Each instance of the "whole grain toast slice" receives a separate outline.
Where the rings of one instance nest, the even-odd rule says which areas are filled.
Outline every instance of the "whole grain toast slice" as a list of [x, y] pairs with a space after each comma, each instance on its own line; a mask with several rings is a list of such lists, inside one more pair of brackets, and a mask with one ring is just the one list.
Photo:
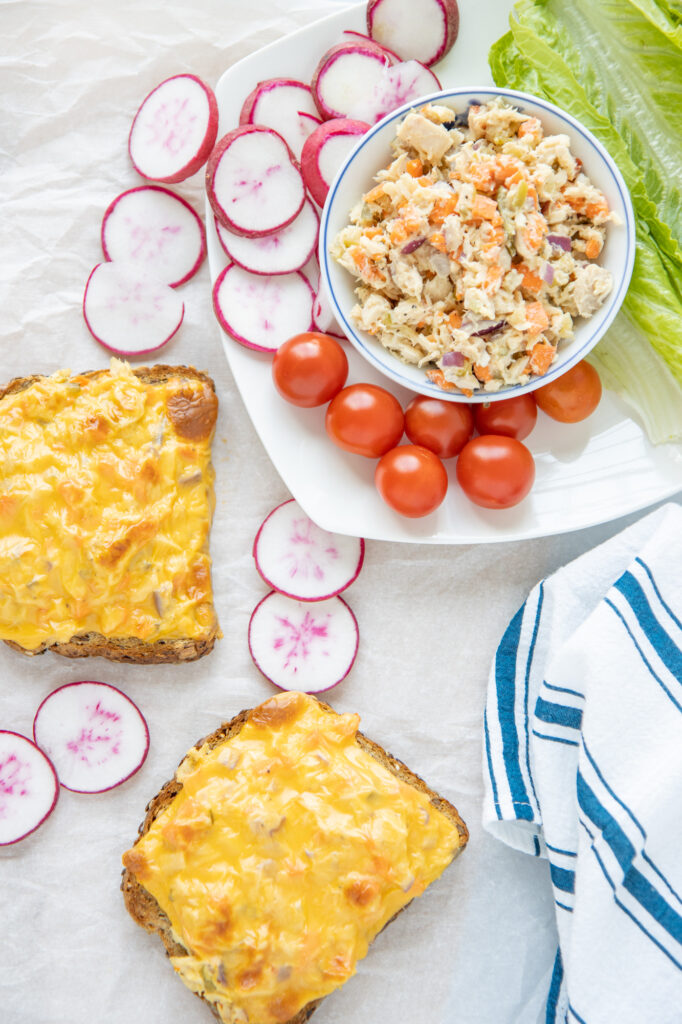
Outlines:
[[[128, 868], [123, 869], [121, 887], [126, 907], [135, 921], [148, 932], [156, 932], [162, 940], [168, 957], [188, 955], [189, 951], [173, 938], [170, 921], [155, 899], [143, 886]], [[402, 762], [361, 732], [357, 732], [356, 741], [361, 749], [373, 757], [391, 773], [429, 797], [431, 804], [447, 817], [457, 830], [460, 842], [455, 857], [464, 849], [469, 837], [467, 827], [452, 804], [433, 790]], [[139, 828], [135, 843], [148, 832], [156, 817], [164, 811], [182, 789], [182, 784], [175, 775], [161, 789], [146, 807], [146, 815]], [[194, 750], [207, 745], [211, 749], [221, 745], [239, 733], [253, 712], [253, 708], [244, 710], [195, 744]], [[285, 1024], [304, 1024], [323, 1000], [318, 999], [308, 1003], [293, 1017]], [[314, 698], [323, 710], [333, 715], [338, 714], [332, 707], [318, 698]], [[222, 1021], [216, 1008], [200, 994], [197, 995], [207, 1004], [217, 1021]], [[387, 926], [410, 904], [408, 903], [383, 926]]]
[[[95, 632], [77, 634], [65, 642], [47, 643], [30, 651], [14, 641], [4, 640], [5, 644], [23, 655], [31, 657], [50, 651], [71, 659], [99, 656], [111, 661], [145, 664], [174, 664], [198, 660], [211, 651], [220, 632], [217, 623], [205, 638], [161, 639], [149, 642], [134, 637], [124, 638], [111, 638]], [[199, 380], [208, 386], [215, 396], [215, 383], [209, 375], [190, 366], [158, 364], [150, 367], [144, 366], [133, 369], [134, 375], [144, 382], [152, 385], [164, 383], [173, 378]], [[47, 375], [38, 374], [13, 379], [0, 390], [0, 401], [10, 395], [23, 391]], [[108, 373], [107, 369], [82, 372], [79, 376], [93, 378]]]

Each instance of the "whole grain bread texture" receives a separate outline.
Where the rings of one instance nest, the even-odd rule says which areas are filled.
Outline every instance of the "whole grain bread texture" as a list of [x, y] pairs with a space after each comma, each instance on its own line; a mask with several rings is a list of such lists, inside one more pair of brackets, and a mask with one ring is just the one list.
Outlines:
[[[175, 664], [198, 660], [212, 650], [219, 632], [216, 625], [205, 639], [163, 639], [149, 642], [134, 638], [109, 638], [94, 632], [76, 635], [65, 642], [46, 643], [34, 650], [29, 650], [12, 641], [4, 640], [5, 644], [20, 653], [30, 657], [42, 654], [48, 650], [71, 659], [98, 656], [111, 661], [144, 664]], [[164, 383], [173, 378], [200, 380], [209, 387], [215, 397], [215, 383], [209, 375], [190, 366], [158, 364], [150, 367], [145, 366], [134, 369], [133, 373], [143, 382], [151, 385]], [[13, 379], [0, 390], [0, 401], [6, 397], [26, 389], [34, 383], [44, 379], [45, 375], [33, 375]], [[85, 372], [78, 376], [94, 378], [110, 371], [105, 369]]]
[[[173, 938], [169, 920], [154, 897], [145, 889], [129, 869], [123, 868], [121, 888], [127, 909], [135, 921], [148, 932], [155, 932], [160, 936], [169, 957], [188, 955], [189, 951]], [[434, 791], [402, 762], [359, 731], [355, 738], [359, 747], [373, 757], [394, 775], [429, 797], [431, 804], [447, 817], [457, 830], [460, 842], [455, 858], [462, 852], [469, 838], [467, 827], [452, 804]], [[162, 788], [146, 807], [146, 815], [138, 830], [136, 842], [148, 832], [156, 817], [168, 807], [183, 787], [175, 775]], [[196, 743], [194, 749], [199, 749], [206, 744], [212, 749], [224, 743], [240, 732], [254, 709], [246, 709]], [[323, 1000], [319, 999], [307, 1004], [285, 1024], [304, 1024]], [[198, 994], [207, 1004], [217, 1021], [222, 1021], [216, 1008]], [[326, 712], [335, 715], [334, 708], [314, 697]], [[386, 927], [407, 907], [409, 903], [387, 922]]]

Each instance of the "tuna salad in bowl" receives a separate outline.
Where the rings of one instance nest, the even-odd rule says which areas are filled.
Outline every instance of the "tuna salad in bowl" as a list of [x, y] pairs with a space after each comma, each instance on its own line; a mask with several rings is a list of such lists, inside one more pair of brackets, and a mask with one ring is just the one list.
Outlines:
[[341, 169], [331, 189], [321, 224], [320, 263], [333, 310], [352, 342], [371, 363], [395, 381], [418, 392], [472, 402], [489, 401], [532, 390], [568, 370], [587, 354], [607, 329], [625, 296], [634, 261], [634, 219], [627, 189], [611, 157], [583, 126], [547, 102], [509, 90], [483, 88], [442, 92], [394, 112], [368, 132]]

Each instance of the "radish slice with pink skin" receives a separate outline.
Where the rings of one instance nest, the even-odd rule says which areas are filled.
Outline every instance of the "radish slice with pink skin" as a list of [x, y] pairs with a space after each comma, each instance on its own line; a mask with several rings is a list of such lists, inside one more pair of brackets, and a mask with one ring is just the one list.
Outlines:
[[129, 356], [141, 355], [158, 349], [167, 343], [180, 327], [184, 316], [184, 304], [173, 288], [132, 265], [110, 262], [98, 264], [91, 273], [87, 281], [83, 301], [83, 314], [87, 327], [98, 342], [118, 355]]
[[313, 302], [312, 315], [314, 328], [322, 333], [329, 334], [345, 341], [346, 337], [333, 315], [321, 282]]
[[8, 846], [29, 836], [49, 817], [57, 802], [59, 791], [59, 782], [53, 765], [43, 752], [28, 738], [14, 732], [2, 730], [0, 734], [0, 846]]
[[317, 693], [335, 686], [347, 676], [354, 662], [358, 650], [359, 634], [356, 618], [346, 602], [339, 596], [313, 603], [299, 602], [273, 591], [256, 606], [250, 620], [248, 634], [249, 649], [254, 663], [264, 676], [281, 689], [294, 689], [310, 693]]
[[392, 60], [373, 43], [359, 41], [340, 43], [324, 53], [315, 71], [311, 84], [314, 100], [323, 119], [350, 117], [349, 111], [358, 107], [364, 96], [372, 92]]
[[383, 53], [389, 57], [391, 63], [399, 63], [401, 58], [386, 46], [379, 43], [368, 35], [351, 30], [344, 30], [343, 35], [345, 37], [342, 42], [355, 42], [362, 41], [366, 44], [370, 44], [376, 47]]
[[342, 164], [361, 136], [369, 130], [370, 125], [364, 121], [353, 120], [346, 118], [337, 118], [323, 123], [311, 134], [304, 145], [301, 160], [301, 169], [306, 186], [315, 201], [320, 207], [324, 205], [331, 183]]
[[370, 37], [380, 44], [390, 48], [404, 60], [415, 59], [426, 65], [432, 65], [444, 57], [451, 49], [457, 38], [459, 26], [459, 13], [457, 0], [369, 0], [367, 7], [367, 24]]
[[376, 83], [372, 92], [363, 97], [350, 112], [351, 116], [361, 118], [371, 123], [375, 123], [402, 105], [426, 95], [441, 90], [441, 85], [435, 73], [414, 59], [388, 67], [380, 80]]
[[312, 311], [313, 291], [307, 279], [300, 271], [288, 275], [266, 276], [252, 274], [233, 264], [225, 268], [216, 280], [213, 291], [213, 303], [216, 316], [223, 330], [239, 343], [258, 351], [274, 353], [284, 341], [296, 334], [310, 330], [312, 326]]
[[35, 742], [53, 762], [62, 787], [80, 793], [96, 793], [115, 788], [136, 773], [145, 761], [149, 747], [149, 733], [146, 722], [136, 705], [123, 692], [108, 684], [92, 681], [81, 681], [63, 685], [50, 693], [40, 705], [34, 719], [33, 730]]
[[267, 584], [285, 596], [304, 602], [325, 600], [339, 594], [352, 584], [359, 574], [363, 564], [365, 547], [363, 539], [328, 532], [317, 526], [306, 514], [294, 499], [290, 499], [274, 509], [263, 522], [254, 540], [253, 555], [257, 570]]
[[307, 198], [297, 218], [285, 228], [270, 235], [257, 238], [251, 238], [231, 233], [216, 220], [216, 228], [219, 240], [226, 254], [235, 264], [252, 273], [260, 275], [279, 275], [295, 272], [305, 265], [316, 250], [319, 230], [319, 217], [312, 201]]
[[207, 161], [215, 143], [218, 126], [218, 108], [214, 92], [195, 75], [183, 74], [165, 80], [148, 95], [139, 108], [132, 125], [128, 142], [129, 155], [135, 169], [145, 178], [166, 183], [178, 183], [196, 173]]
[[240, 125], [247, 124], [258, 124], [272, 129], [282, 136], [296, 157], [299, 158], [304, 143], [311, 130], [307, 119], [317, 116], [317, 110], [309, 85], [294, 79], [274, 78], [259, 83], [246, 100], [242, 108], [239, 121]]
[[264, 236], [284, 228], [299, 215], [305, 199], [305, 189], [298, 165], [288, 145], [278, 133], [264, 126], [247, 124], [231, 131], [218, 142], [208, 162], [206, 180], [207, 196], [217, 218], [231, 232], [252, 237]]
[[110, 205], [104, 215], [101, 232], [102, 249], [106, 260], [131, 263], [150, 270], [157, 278], [172, 287], [177, 287], [191, 278], [198, 270], [206, 255], [205, 231], [201, 219], [185, 199], [160, 186], [140, 186], [122, 193]]

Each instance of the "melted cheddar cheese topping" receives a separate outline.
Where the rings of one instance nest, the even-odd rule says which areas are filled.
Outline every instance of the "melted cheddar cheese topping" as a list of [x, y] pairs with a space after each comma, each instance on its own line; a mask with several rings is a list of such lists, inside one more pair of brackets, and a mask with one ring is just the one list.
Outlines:
[[93, 631], [108, 638], [136, 638], [149, 642], [160, 639], [201, 638], [217, 629], [212, 602], [208, 537], [213, 507], [213, 472], [210, 461], [210, 446], [218, 404], [212, 389], [200, 379], [176, 377], [157, 383], [144, 382], [120, 361], [112, 360], [110, 372], [72, 377], [66, 370], [36, 381], [0, 400], [0, 639], [14, 641], [29, 651]]
[[212, 749], [207, 744], [188, 753], [176, 774], [183, 787], [122, 861], [167, 914], [174, 937], [189, 953], [171, 958], [174, 968], [188, 987], [210, 1001], [228, 1024], [283, 1024], [310, 1001], [325, 996], [356, 972], [356, 964], [386, 922], [441, 874], [462, 844], [457, 828], [422, 792], [397, 777], [356, 742], [358, 715], [331, 713], [306, 694], [282, 693], [254, 709], [240, 732]]

